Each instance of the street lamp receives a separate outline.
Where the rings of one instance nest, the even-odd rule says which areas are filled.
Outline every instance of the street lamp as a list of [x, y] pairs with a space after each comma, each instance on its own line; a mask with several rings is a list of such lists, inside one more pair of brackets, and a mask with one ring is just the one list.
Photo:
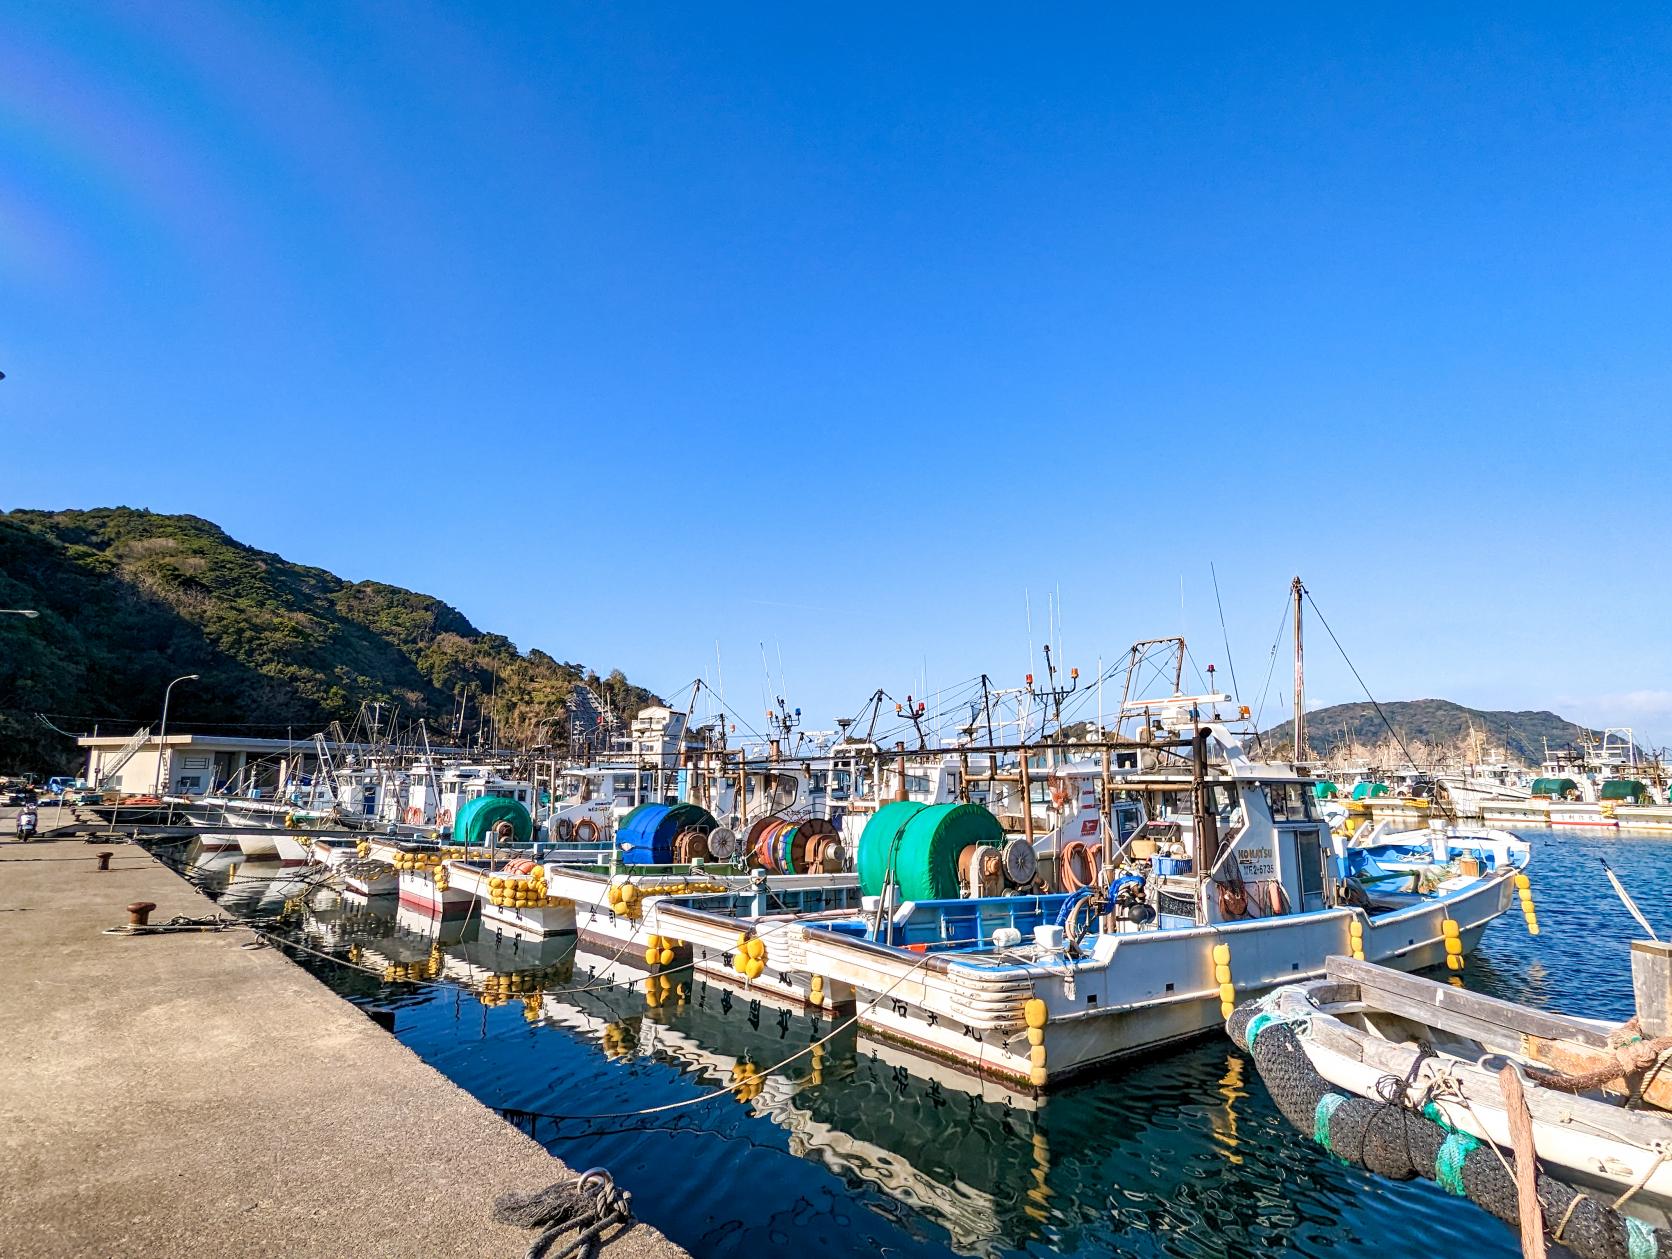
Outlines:
[[0, 614], [5, 614], [18, 615], [32, 619], [39, 616], [39, 611], [32, 609], [0, 609]]
[[163, 764], [166, 757], [166, 729], [170, 694], [174, 686], [182, 681], [199, 680], [200, 675], [192, 674], [179, 677], [170, 682], [165, 690], [165, 694], [159, 736], [159, 749], [153, 795], [160, 795], [160, 790]]

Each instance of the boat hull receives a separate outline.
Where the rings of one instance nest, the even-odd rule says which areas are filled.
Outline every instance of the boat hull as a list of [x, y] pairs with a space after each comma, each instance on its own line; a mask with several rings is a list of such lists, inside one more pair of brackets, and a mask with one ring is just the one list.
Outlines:
[[[1446, 920], [1454, 921], [1466, 956], [1487, 926], [1515, 902], [1512, 870], [1477, 879], [1457, 892], [1375, 917], [1347, 908], [1178, 930], [1117, 933], [1097, 940], [1092, 958], [1064, 968], [963, 966], [951, 955], [918, 957], [816, 929], [803, 930], [801, 965], [824, 977], [826, 991], [854, 991], [862, 1031], [910, 1051], [1013, 1086], [1043, 1091], [1134, 1057], [1217, 1031], [1223, 1024], [1220, 988], [1215, 976], [1214, 947], [1228, 945], [1233, 987], [1239, 1001], [1290, 983], [1322, 977], [1327, 956], [1353, 953], [1352, 922], [1361, 923], [1364, 957], [1407, 972], [1446, 964]], [[1024, 1003], [1043, 999], [1049, 1012], [1037, 1040], [1029, 1036]]]

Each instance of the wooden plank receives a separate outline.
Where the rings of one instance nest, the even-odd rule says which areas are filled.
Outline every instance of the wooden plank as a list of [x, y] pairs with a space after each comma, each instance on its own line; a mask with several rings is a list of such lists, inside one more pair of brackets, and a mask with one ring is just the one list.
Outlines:
[[1672, 1035], [1672, 942], [1634, 940], [1631, 944], [1631, 971], [1638, 1019], [1645, 1035], [1652, 1038]]
[[1546, 1259], [1543, 1216], [1537, 1193], [1536, 1150], [1532, 1120], [1518, 1072], [1514, 1066], [1505, 1066], [1499, 1072], [1498, 1081], [1504, 1101], [1514, 1159], [1521, 1243], [1524, 1259]]
[[1529, 1036], [1549, 1040], [1566, 1040], [1585, 1047], [1607, 1049], [1606, 1033], [1584, 1022], [1483, 995], [1344, 956], [1330, 956], [1326, 962], [1326, 973], [1330, 979], [1358, 984], [1364, 1000], [1373, 1004], [1392, 997], [1403, 998], [1404, 1009], [1389, 1011], [1404, 1014], [1406, 1009], [1421, 1008], [1430, 1025], [1484, 1040], [1475, 1029], [1489, 1028], [1494, 1042]]
[[1417, 1034], [1427, 1038], [1436, 1030], [1477, 1043], [1486, 1050], [1523, 1057], [1529, 1054], [1529, 1037], [1498, 1022], [1477, 1019], [1454, 1010], [1443, 1009], [1424, 996], [1412, 996], [1401, 992], [1362, 987], [1364, 1014], [1372, 1017], [1378, 1014], [1397, 1016], [1419, 1029]]

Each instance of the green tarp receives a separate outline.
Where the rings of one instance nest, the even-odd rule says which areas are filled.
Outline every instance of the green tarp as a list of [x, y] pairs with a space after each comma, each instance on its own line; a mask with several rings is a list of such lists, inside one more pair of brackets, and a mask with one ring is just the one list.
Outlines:
[[1603, 801], [1617, 801], [1635, 804], [1647, 803], [1652, 800], [1651, 793], [1645, 784], [1640, 781], [1619, 779], [1606, 782], [1602, 785], [1600, 797]]
[[454, 843], [469, 845], [486, 844], [489, 831], [501, 821], [509, 821], [514, 830], [514, 843], [525, 844], [531, 841], [533, 830], [532, 820], [528, 811], [519, 801], [508, 797], [482, 796], [468, 801], [459, 808], [452, 827], [452, 839]]

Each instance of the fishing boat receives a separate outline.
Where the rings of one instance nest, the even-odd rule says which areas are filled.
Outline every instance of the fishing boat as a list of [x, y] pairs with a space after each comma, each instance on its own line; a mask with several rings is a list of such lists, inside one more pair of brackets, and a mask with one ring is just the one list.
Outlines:
[[[1639, 1014], [1625, 1024], [1608, 1024], [1519, 1005], [1349, 957], [1330, 957], [1322, 977], [1280, 988], [1237, 1008], [1228, 1021], [1230, 1036], [1251, 1053], [1277, 1104], [1294, 1125], [1337, 1155], [1394, 1177], [1429, 1176], [1514, 1224], [1534, 1217], [1557, 1242], [1590, 1259], [1672, 1254], [1672, 945], [1642, 940], [1631, 945]], [[1536, 1194], [1536, 1215], [1527, 1214], [1529, 1193]]]
[[1525, 800], [1492, 799], [1480, 804], [1482, 821], [1507, 825], [1544, 825], [1561, 828], [1672, 830], [1672, 802], [1668, 799], [1664, 773], [1659, 763], [1642, 761], [1631, 728], [1609, 728], [1597, 736], [1582, 736], [1577, 748], [1548, 752]]
[[[1079, 876], [1067, 851], [1018, 846], [991, 811], [969, 802], [928, 805], [898, 799], [871, 815], [857, 849], [862, 911], [787, 922], [764, 945], [767, 961], [829, 1002], [854, 1004], [864, 1030], [912, 1052], [1040, 1091], [1139, 1053], [1214, 1030], [1240, 997], [1323, 972], [1325, 957], [1344, 952], [1411, 970], [1438, 965], [1459, 966], [1488, 924], [1512, 907], [1531, 848], [1519, 839], [1423, 832], [1423, 843], [1346, 848], [1316, 811], [1315, 780], [1291, 763], [1252, 759], [1246, 750], [1248, 714], [1221, 692], [1133, 697], [1130, 671], [1118, 718], [1137, 727], [1130, 737], [1106, 739], [1095, 756], [1110, 766], [1105, 792], [1140, 804], [1146, 821], [1127, 838], [1105, 823]], [[1186, 651], [1181, 639], [1135, 644], [1134, 659], [1158, 649], [1175, 657], [1165, 676], [1181, 678]], [[658, 934], [685, 939], [673, 916], [657, 915]]]

